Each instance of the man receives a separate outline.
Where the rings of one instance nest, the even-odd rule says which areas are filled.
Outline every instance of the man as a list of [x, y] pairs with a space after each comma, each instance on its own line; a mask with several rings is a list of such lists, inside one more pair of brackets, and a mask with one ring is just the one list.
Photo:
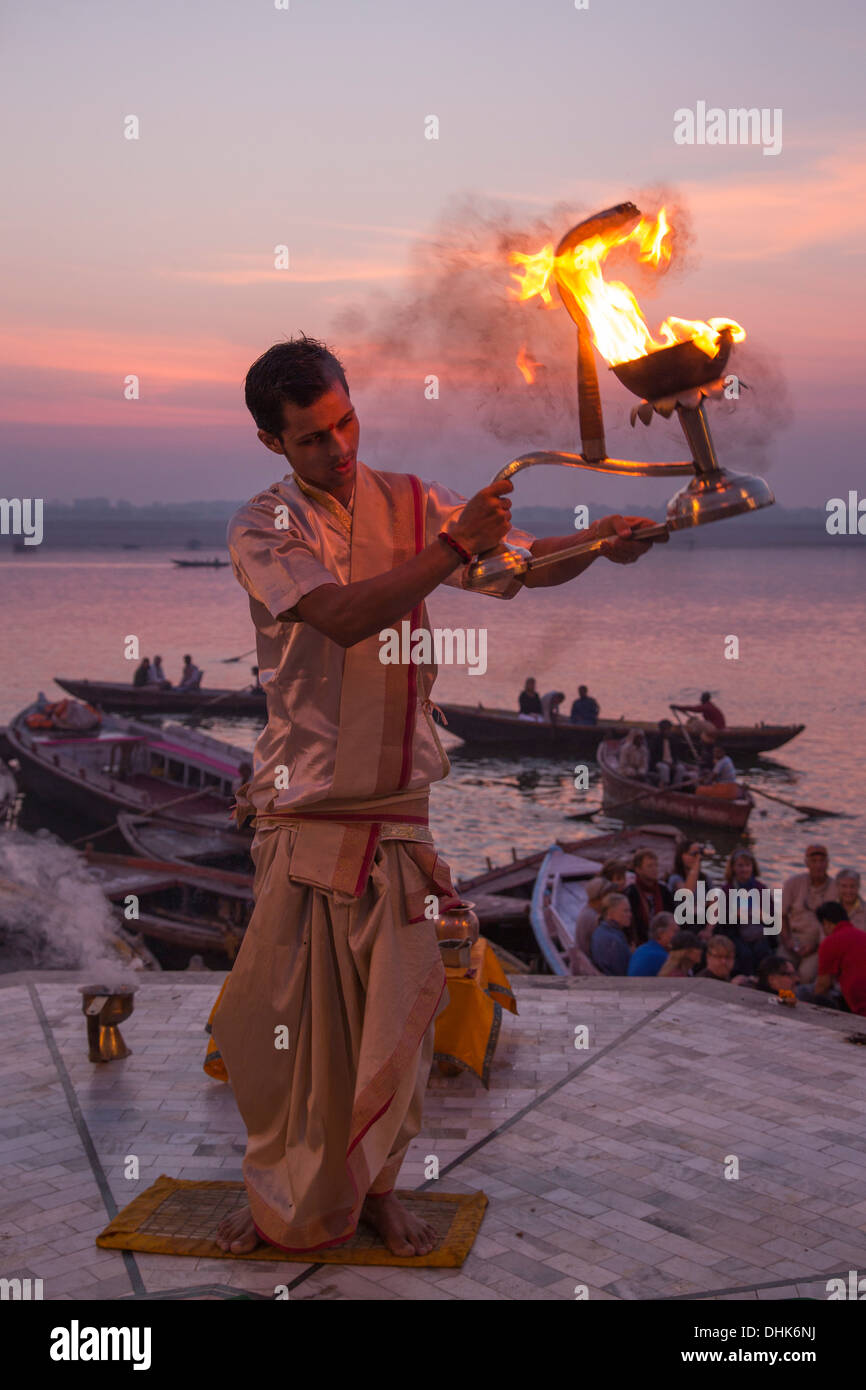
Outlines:
[[675, 906], [673, 896], [665, 884], [659, 881], [659, 864], [656, 852], [649, 850], [639, 850], [634, 857], [632, 865], [636, 880], [626, 889], [633, 916], [633, 938], [637, 945], [648, 941], [650, 921], [660, 912], [673, 912]]
[[733, 940], [724, 935], [714, 933], [706, 944], [706, 966], [698, 972], [697, 978], [715, 979], [736, 984], [742, 983], [745, 977], [740, 974], [732, 978], [736, 955], [736, 949]]
[[798, 997], [809, 1002], [834, 1004], [832, 996], [834, 981], [838, 981], [838, 988], [845, 1003], [852, 1013], [866, 1017], [866, 935], [846, 919], [844, 906], [839, 902], [829, 901], [816, 907], [816, 915], [826, 933], [818, 948], [818, 973], [814, 986], [804, 985], [797, 990]]
[[[669, 785], [673, 776], [675, 764], [671, 741], [673, 726], [669, 719], [661, 719], [658, 724], [657, 731], [647, 737], [650, 775], [661, 785]], [[678, 762], [675, 767], [680, 768]]]
[[[468, 501], [445, 487], [404, 474], [376, 472], [357, 460], [359, 425], [341, 362], [319, 342], [305, 337], [273, 346], [249, 369], [245, 396], [262, 444], [294, 470], [243, 506], [228, 527], [234, 575], [248, 592], [269, 719], [255, 747], [253, 777], [238, 794], [238, 818], [254, 817], [255, 909], [211, 1025], [249, 1135], [243, 1171], [250, 1206], [222, 1223], [217, 1238], [223, 1250], [238, 1254], [253, 1250], [259, 1237], [280, 1248], [310, 1252], [351, 1239], [362, 1213], [395, 1255], [429, 1253], [436, 1233], [398, 1202], [393, 1191], [407, 1147], [420, 1128], [423, 1097], [432, 1056], [434, 1018], [444, 1005], [444, 971], [431, 914], [455, 895], [448, 867], [437, 854], [427, 825], [429, 786], [450, 770], [430, 714], [435, 665], [382, 661], [384, 630], [402, 622], [430, 637], [424, 599], [443, 582], [460, 587], [467, 561], [509, 537], [541, 556], [572, 546], [574, 536], [538, 540], [510, 529], [509, 480], [487, 486]], [[612, 561], [630, 563], [649, 548], [630, 539], [634, 518], [611, 517], [590, 527]], [[588, 567], [586, 556], [566, 559], [522, 580], [504, 575], [499, 595], [566, 582]]]
[[778, 953], [764, 958], [758, 966], [756, 975], [743, 981], [744, 987], [752, 988], [765, 993], [778, 994], [783, 991], [792, 993], [796, 992], [797, 980], [797, 973], [793, 964]]
[[704, 691], [700, 697], [700, 703], [683, 705], [673, 704], [669, 707], [673, 710], [683, 712], [695, 712], [705, 721], [718, 730], [723, 730], [726, 726], [725, 716], [719, 707], [713, 703], [710, 691]]
[[648, 940], [636, 949], [630, 959], [627, 972], [628, 976], [655, 977], [666, 963], [671, 946], [678, 933], [678, 928], [672, 912], [660, 912], [653, 917], [650, 923]]
[[845, 910], [846, 920], [859, 929], [866, 931], [866, 905], [860, 897], [861, 876], [855, 869], [847, 868], [840, 871], [836, 876], [836, 882], [839, 901]]
[[177, 688], [181, 690], [198, 689], [201, 683], [203, 673], [192, 661], [191, 655], [188, 654], [183, 657], [184, 663], [181, 679]]
[[519, 712], [520, 716], [524, 718], [540, 719], [542, 715], [542, 708], [541, 699], [537, 691], [535, 678], [527, 678], [523, 689], [518, 696]]
[[600, 709], [599, 704], [593, 697], [589, 696], [587, 686], [581, 684], [578, 691], [578, 698], [572, 704], [570, 715], [570, 722], [582, 726], [593, 726], [597, 725]]
[[545, 693], [541, 698], [541, 708], [544, 721], [556, 725], [558, 718], [559, 706], [565, 698], [565, 693], [561, 691], [552, 690]]
[[709, 784], [718, 784], [723, 783], [732, 784], [736, 783], [737, 775], [733, 762], [720, 743], [715, 743], [713, 750], [713, 769], [709, 779]]
[[602, 975], [624, 976], [628, 973], [631, 951], [627, 935], [633, 917], [628, 898], [620, 894], [610, 894], [607, 898], [602, 917], [591, 938], [590, 955], [592, 961]]
[[604, 877], [600, 875], [589, 880], [586, 885], [587, 904], [576, 915], [574, 930], [574, 945], [570, 958], [571, 973], [577, 975], [584, 973], [582, 969], [584, 958], [591, 958], [591, 938], [603, 914], [605, 900], [613, 885]]
[[165, 676], [162, 664], [162, 659], [161, 655], [156, 655], [150, 665], [148, 672], [147, 683], [165, 689], [171, 688], [171, 683]]
[[806, 872], [789, 877], [783, 885], [781, 945], [798, 968], [800, 981], [811, 984], [816, 978], [818, 967], [818, 947], [822, 934], [815, 910], [825, 902], [838, 900], [838, 886], [828, 872], [829, 858], [826, 844], [816, 843], [808, 846], [805, 853]]

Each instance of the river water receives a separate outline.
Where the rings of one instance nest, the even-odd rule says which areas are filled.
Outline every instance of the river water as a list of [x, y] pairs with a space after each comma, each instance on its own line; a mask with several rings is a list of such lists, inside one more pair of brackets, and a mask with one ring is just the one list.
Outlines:
[[[526, 675], [535, 675], [540, 692], [556, 688], [567, 693], [566, 709], [584, 682], [609, 717], [660, 718], [671, 701], [695, 699], [702, 688], [711, 689], [730, 723], [806, 723], [804, 734], [747, 770], [750, 782], [793, 800], [844, 812], [847, 818], [800, 821], [795, 812], [759, 798], [747, 834], [768, 885], [801, 867], [805, 845], [817, 838], [829, 844], [832, 870], [851, 864], [866, 871], [864, 740], [866, 732], [866, 679], [861, 646], [866, 555], [850, 549], [691, 550], [677, 538], [628, 568], [599, 561], [579, 580], [554, 589], [522, 593], [509, 603], [442, 587], [429, 602], [432, 623], [440, 627], [486, 627], [487, 671], [476, 676], [459, 667], [443, 666], [433, 695], [440, 701], [513, 708]], [[255, 656], [224, 664], [253, 645], [246, 597], [228, 569], [179, 571], [162, 552], [71, 552], [9, 557], [0, 562], [3, 603], [0, 607], [0, 725], [42, 691], [58, 699], [55, 675], [131, 681], [133, 664], [123, 659], [124, 638], [136, 634], [143, 654], [161, 653], [168, 678], [177, 681], [184, 652], [191, 651], [207, 686], [244, 686]], [[555, 838], [571, 838], [620, 824], [599, 814], [592, 823], [567, 819], [600, 803], [595, 771], [589, 792], [574, 791], [572, 760], [471, 757], [444, 731], [453, 771], [433, 789], [431, 819], [439, 847], [460, 877], [481, 871], [488, 856], [495, 863], [543, 848]], [[218, 736], [252, 747], [257, 733], [255, 722], [213, 720], [204, 725]], [[716, 864], [731, 847], [730, 838], [705, 828], [701, 837], [714, 847]], [[726, 658], [731, 636], [738, 638], [739, 656]]]

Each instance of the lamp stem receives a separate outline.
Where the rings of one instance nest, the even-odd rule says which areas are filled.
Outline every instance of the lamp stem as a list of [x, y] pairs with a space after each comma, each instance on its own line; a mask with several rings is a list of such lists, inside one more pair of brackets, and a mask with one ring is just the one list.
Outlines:
[[703, 403], [698, 408], [676, 405], [678, 417], [693, 458], [697, 476], [719, 472], [719, 466]]

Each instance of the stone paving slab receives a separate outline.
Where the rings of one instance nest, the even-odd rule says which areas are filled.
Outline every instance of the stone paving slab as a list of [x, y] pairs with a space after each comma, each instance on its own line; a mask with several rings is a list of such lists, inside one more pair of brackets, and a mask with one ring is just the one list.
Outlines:
[[[172, 1257], [99, 1250], [93, 1240], [113, 1214], [164, 1172], [185, 1178], [239, 1178], [245, 1137], [229, 1088], [203, 1073], [204, 1022], [224, 977], [221, 973], [140, 976], [134, 1014], [121, 1028], [133, 1055], [102, 1067], [88, 1062], [77, 974], [28, 972], [1, 977], [0, 1276], [42, 1278], [45, 1298], [225, 1297], [240, 1291], [269, 1299], [279, 1283], [300, 1299], [508, 1300], [641, 1299], [754, 1299], [826, 1297], [826, 1279], [866, 1268], [866, 1051], [845, 1041], [864, 1022], [802, 1005], [790, 1012], [764, 996], [705, 981], [514, 979], [520, 1016], [505, 1014], [489, 1092], [470, 1074], [445, 1079], [434, 1068], [427, 1094], [424, 1132], [410, 1147], [400, 1185], [423, 1187], [430, 1156], [440, 1161], [439, 1183], [451, 1191], [485, 1190], [491, 1200], [477, 1242], [461, 1270], [328, 1266]], [[580, 1027], [588, 1029], [588, 1046], [574, 1046]]]

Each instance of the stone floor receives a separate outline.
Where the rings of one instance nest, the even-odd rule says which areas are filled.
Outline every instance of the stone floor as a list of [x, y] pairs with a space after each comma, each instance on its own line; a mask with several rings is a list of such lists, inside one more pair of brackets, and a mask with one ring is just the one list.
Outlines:
[[[505, 1015], [489, 1092], [472, 1076], [430, 1079], [424, 1134], [412, 1145], [400, 1185], [423, 1186], [425, 1156], [439, 1157], [441, 1191], [484, 1190], [491, 1199], [475, 1246], [461, 1270], [326, 1266], [154, 1256], [99, 1250], [93, 1240], [112, 1215], [159, 1176], [239, 1178], [244, 1136], [229, 1088], [203, 1074], [204, 1023], [223, 977], [215, 974], [166, 974], [142, 977], [133, 1016], [121, 1029], [133, 1055], [102, 1067], [88, 1062], [77, 974], [21, 973], [0, 978], [3, 1110], [0, 1116], [0, 1276], [42, 1278], [45, 1299], [272, 1297], [275, 1284], [288, 1284], [292, 1299], [575, 1299], [578, 1285], [593, 1299], [733, 1299], [826, 1298], [827, 1279], [866, 1267], [866, 1048], [850, 1046], [847, 1035], [866, 1031], [864, 1021], [800, 1005], [792, 1012], [765, 996], [705, 981], [561, 981], [523, 977], [514, 980], [520, 1015]], [[127, 1155], [139, 1156], [140, 1180], [123, 1176]], [[575, 1029], [588, 1029], [587, 1047], [575, 1048]]]

